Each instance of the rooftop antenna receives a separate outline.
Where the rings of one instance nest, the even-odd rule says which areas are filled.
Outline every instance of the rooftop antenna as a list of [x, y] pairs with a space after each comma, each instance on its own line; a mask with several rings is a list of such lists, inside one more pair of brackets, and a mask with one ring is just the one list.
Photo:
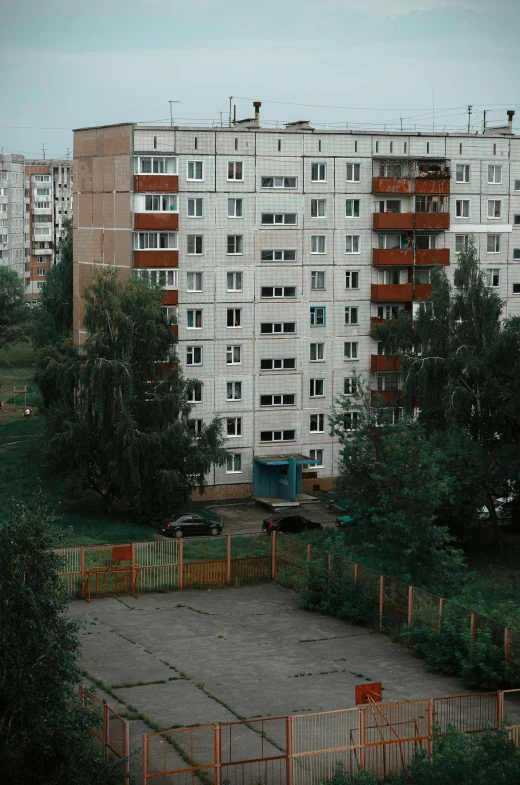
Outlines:
[[483, 110], [483, 133], [485, 133], [486, 129], [486, 117], [488, 110]]
[[229, 122], [228, 124], [230, 128], [232, 124], [232, 102], [233, 96], [229, 96]]
[[472, 111], [472, 105], [468, 105], [468, 135], [470, 132], [471, 115]]
[[432, 96], [432, 115], [433, 129], [432, 127], [433, 133], [435, 130], [435, 107], [434, 94], [434, 90], [433, 81], [431, 82]]
[[170, 112], [170, 126], [173, 126], [173, 111], [172, 104], [175, 103], [181, 103], [180, 100], [169, 100]]
[[45, 147], [45, 143], [42, 143], [43, 160], [46, 160], [46, 157], [45, 152], [46, 154]]

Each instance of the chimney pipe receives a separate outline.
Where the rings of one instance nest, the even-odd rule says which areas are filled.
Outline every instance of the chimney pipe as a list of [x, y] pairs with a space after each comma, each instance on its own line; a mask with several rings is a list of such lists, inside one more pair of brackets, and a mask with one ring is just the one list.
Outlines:
[[507, 111], [508, 121], [508, 126], [511, 131], [512, 131], [513, 119], [515, 112], [514, 110], [509, 110]]
[[253, 104], [255, 112], [255, 122], [259, 123], [260, 119], [260, 112], [261, 102], [259, 101], [254, 101]]

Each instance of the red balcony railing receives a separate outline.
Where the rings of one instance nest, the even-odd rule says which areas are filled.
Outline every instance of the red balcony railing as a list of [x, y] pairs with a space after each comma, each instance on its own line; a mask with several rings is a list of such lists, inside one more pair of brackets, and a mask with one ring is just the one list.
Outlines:
[[144, 251], [134, 251], [133, 258], [135, 268], [143, 267], [154, 268], [163, 268], [178, 267], [178, 250], [146, 250]]
[[411, 301], [413, 288], [412, 284], [371, 284], [371, 301], [377, 301], [397, 302], [404, 301]]
[[373, 230], [413, 230], [414, 226], [414, 213], [402, 213], [385, 212], [381, 213], [373, 213]]
[[442, 249], [416, 250], [416, 259], [415, 261], [416, 265], [432, 265], [436, 262], [441, 265], [450, 265], [450, 251], [446, 248], [440, 248]]
[[432, 284], [424, 284], [416, 283], [414, 287], [414, 300], [424, 300], [428, 299], [431, 295], [432, 291]]
[[382, 193], [401, 194], [414, 194], [415, 182], [413, 178], [374, 177], [373, 180], [373, 193], [378, 194]]
[[150, 192], [165, 193], [178, 192], [178, 175], [154, 174], [146, 174], [142, 175], [134, 175], [134, 192]]
[[417, 178], [415, 182], [415, 190], [417, 194], [450, 194], [450, 177], [426, 177], [424, 178]]
[[134, 230], [148, 230], [169, 231], [178, 229], [178, 213], [165, 212], [163, 213], [134, 213]]
[[410, 266], [414, 264], [414, 254], [412, 248], [406, 249], [373, 249], [373, 266], [390, 266], [394, 265], [403, 266]]
[[371, 372], [386, 371], [399, 371], [401, 368], [401, 362], [399, 358], [387, 355], [377, 355], [371, 354]]
[[450, 213], [415, 213], [415, 228], [418, 230], [446, 230], [450, 228]]

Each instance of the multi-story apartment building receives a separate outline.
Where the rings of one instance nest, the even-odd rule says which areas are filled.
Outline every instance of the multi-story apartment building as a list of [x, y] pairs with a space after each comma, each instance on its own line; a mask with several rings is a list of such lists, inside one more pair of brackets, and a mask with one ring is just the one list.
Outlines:
[[24, 158], [20, 155], [2, 155], [0, 157], [0, 264], [14, 270], [23, 278], [25, 265], [25, 222], [24, 191]]
[[512, 116], [506, 127], [476, 134], [339, 131], [314, 130], [306, 121], [289, 124], [282, 130], [260, 128], [257, 103], [255, 118], [222, 128], [147, 127], [130, 124], [77, 130], [74, 142], [75, 303], [74, 326], [76, 341], [84, 340], [82, 290], [91, 281], [93, 265], [116, 265], [124, 276], [136, 274], [162, 286], [164, 305], [178, 317], [178, 357], [186, 375], [201, 380], [193, 395], [194, 429], [217, 414], [223, 416], [228, 454], [226, 465], [213, 468], [206, 493], [222, 497], [295, 493], [301, 486], [301, 466], [312, 464], [303, 474], [303, 490], [331, 487], [340, 450], [329, 432], [328, 419], [337, 395], [351, 392], [354, 372], [370, 380], [371, 388], [390, 400], [401, 385], [398, 373], [370, 336], [370, 325], [402, 309], [413, 311], [431, 292], [430, 273], [435, 260], [451, 275], [457, 254], [474, 234], [488, 280], [505, 301], [505, 315], [520, 314], [520, 138], [512, 133]]
[[63, 221], [72, 217], [72, 162], [65, 160], [25, 160], [25, 196], [27, 220], [26, 233], [26, 252], [25, 275], [26, 297], [31, 304], [36, 304], [48, 272], [56, 261], [56, 249], [63, 232]]

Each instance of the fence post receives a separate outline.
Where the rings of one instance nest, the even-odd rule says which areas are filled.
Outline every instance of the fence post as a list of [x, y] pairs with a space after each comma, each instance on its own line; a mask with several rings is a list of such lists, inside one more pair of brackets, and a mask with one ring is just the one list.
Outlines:
[[292, 717], [287, 715], [286, 720], [286, 785], [293, 785], [293, 763], [292, 728]]
[[510, 628], [505, 626], [504, 631], [504, 655], [506, 667], [509, 667], [510, 663]]
[[379, 613], [380, 617], [379, 624], [380, 631], [382, 631], [385, 602], [385, 576], [381, 575], [380, 578], [380, 594], [379, 609]]
[[84, 550], [84, 546], [81, 546], [80, 555], [80, 596], [84, 596], [84, 581], [85, 565]]
[[277, 532], [273, 531], [271, 534], [271, 579], [274, 580], [276, 579], [277, 567], [276, 555], [277, 547]]
[[476, 614], [475, 612], [471, 612], [470, 621], [471, 633], [473, 641], [475, 639], [476, 627]]
[[147, 785], [148, 781], [148, 744], [148, 734], [143, 734], [142, 739], [142, 785]]
[[504, 691], [497, 691], [497, 725], [500, 725], [504, 717]]
[[432, 737], [434, 726], [434, 702], [431, 698], [428, 701], [428, 755], [431, 759], [433, 748]]
[[441, 631], [442, 627], [444, 611], [445, 604], [445, 600], [444, 598], [440, 598], [439, 603], [439, 632]]
[[131, 548], [132, 555], [131, 560], [131, 593], [135, 595], [135, 543], [132, 541]]
[[124, 735], [123, 738], [123, 746], [124, 768], [124, 785], [129, 785], [130, 780], [129, 777], [130, 770], [129, 766], [130, 746], [130, 739], [129, 732], [130, 726], [128, 721], [125, 720], [123, 730]]
[[365, 715], [363, 707], [360, 707], [359, 712], [359, 720], [358, 724], [359, 728], [359, 736], [358, 740], [359, 744], [359, 766], [364, 769], [365, 765], [365, 725], [364, 721], [365, 719]]
[[184, 586], [183, 565], [183, 540], [182, 538], [179, 540], [177, 540], [178, 548], [178, 571], [179, 569], [178, 578], [178, 589], [182, 590]]
[[408, 626], [412, 625], [414, 614], [414, 587], [410, 585], [409, 587], [408, 606]]
[[219, 724], [215, 724], [214, 729], [214, 785], [221, 785], [221, 727]]
[[359, 579], [359, 564], [355, 563], [354, 566], [354, 579], [356, 584], [358, 583]]
[[226, 535], [226, 580], [227, 584], [231, 584], [231, 535]]

